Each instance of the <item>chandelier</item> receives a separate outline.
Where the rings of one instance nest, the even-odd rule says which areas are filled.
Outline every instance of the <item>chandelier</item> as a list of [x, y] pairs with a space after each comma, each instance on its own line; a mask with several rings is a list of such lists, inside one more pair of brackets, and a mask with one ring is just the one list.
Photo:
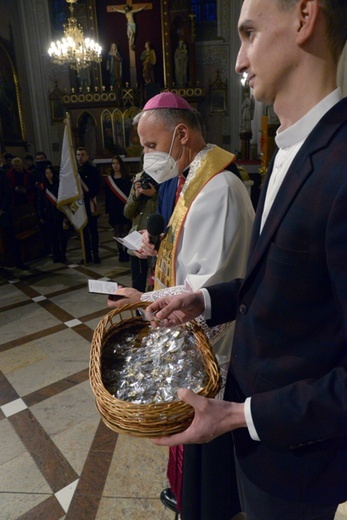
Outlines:
[[83, 29], [76, 19], [73, 15], [74, 9], [73, 4], [77, 2], [77, 0], [65, 0], [69, 4], [69, 8], [71, 15], [64, 26], [64, 36], [61, 41], [52, 42], [48, 52], [54, 63], [62, 65], [67, 64], [73, 69], [79, 72], [79, 70], [90, 66], [92, 62], [96, 63], [100, 63], [102, 59], [101, 54], [102, 49], [100, 45], [92, 39], [88, 38], [84, 38]]

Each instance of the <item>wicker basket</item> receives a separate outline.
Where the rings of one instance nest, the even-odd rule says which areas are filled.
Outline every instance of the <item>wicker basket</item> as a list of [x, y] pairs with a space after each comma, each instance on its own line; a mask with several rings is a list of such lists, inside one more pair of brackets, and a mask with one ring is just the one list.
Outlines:
[[[90, 381], [92, 390], [95, 396], [97, 409], [100, 413], [105, 424], [111, 429], [119, 433], [125, 433], [138, 437], [152, 437], [165, 436], [180, 432], [187, 428], [192, 421], [194, 414], [193, 408], [182, 401], [147, 404], [137, 404], [120, 400], [111, 395], [104, 386], [101, 375], [101, 357], [103, 349], [109, 339], [118, 333], [140, 324], [147, 325], [137, 314], [135, 309], [147, 307], [148, 303], [144, 302], [125, 306], [111, 311], [100, 321], [94, 332], [91, 345], [90, 368]], [[190, 322], [187, 326], [194, 334], [197, 346], [200, 350], [208, 377], [208, 385], [198, 394], [207, 397], [215, 397], [220, 389], [220, 372], [216, 359], [205, 334], [195, 322]]]

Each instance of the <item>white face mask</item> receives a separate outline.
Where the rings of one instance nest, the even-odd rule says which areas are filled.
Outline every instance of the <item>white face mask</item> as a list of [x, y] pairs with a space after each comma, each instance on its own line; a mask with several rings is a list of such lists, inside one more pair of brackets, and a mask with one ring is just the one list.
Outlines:
[[156, 151], [147, 153], [144, 154], [143, 167], [144, 171], [149, 175], [159, 184], [178, 176], [179, 174], [178, 163], [178, 159], [175, 161], [171, 154], [176, 133], [177, 126], [175, 127], [171, 143], [169, 152]]

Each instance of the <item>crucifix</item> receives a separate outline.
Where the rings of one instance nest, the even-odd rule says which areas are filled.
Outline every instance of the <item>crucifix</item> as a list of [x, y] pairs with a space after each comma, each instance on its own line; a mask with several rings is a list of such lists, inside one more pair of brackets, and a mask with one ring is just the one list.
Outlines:
[[153, 9], [152, 3], [143, 4], [133, 4], [133, 0], [128, 0], [123, 9], [118, 8], [121, 6], [113, 5], [107, 6], [107, 12], [112, 12], [124, 14], [126, 18], [127, 22], [127, 33], [129, 44], [130, 72], [130, 83], [133, 88], [137, 82], [136, 73], [135, 48], [135, 44], [136, 24], [134, 18], [134, 14], [143, 10], [149, 10]]

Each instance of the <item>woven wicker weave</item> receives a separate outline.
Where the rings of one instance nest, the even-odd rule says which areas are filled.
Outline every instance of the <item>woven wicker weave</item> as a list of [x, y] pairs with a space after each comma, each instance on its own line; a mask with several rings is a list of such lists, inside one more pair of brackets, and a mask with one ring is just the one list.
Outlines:
[[[101, 374], [101, 357], [103, 349], [109, 339], [120, 332], [139, 324], [144, 324], [143, 320], [136, 313], [136, 309], [145, 307], [149, 304], [144, 302], [125, 306], [111, 311], [100, 321], [94, 332], [91, 345], [90, 368], [90, 381], [92, 390], [95, 396], [97, 408], [105, 424], [114, 431], [121, 433], [125, 433], [138, 437], [154, 437], [170, 435], [185, 430], [190, 424], [194, 415], [194, 409], [182, 401], [150, 404], [136, 404], [120, 400], [111, 395], [104, 386]], [[198, 394], [207, 397], [216, 397], [220, 387], [220, 372], [216, 359], [205, 334], [194, 321], [186, 325], [194, 334], [197, 347], [201, 351], [208, 378], [208, 385]]]

